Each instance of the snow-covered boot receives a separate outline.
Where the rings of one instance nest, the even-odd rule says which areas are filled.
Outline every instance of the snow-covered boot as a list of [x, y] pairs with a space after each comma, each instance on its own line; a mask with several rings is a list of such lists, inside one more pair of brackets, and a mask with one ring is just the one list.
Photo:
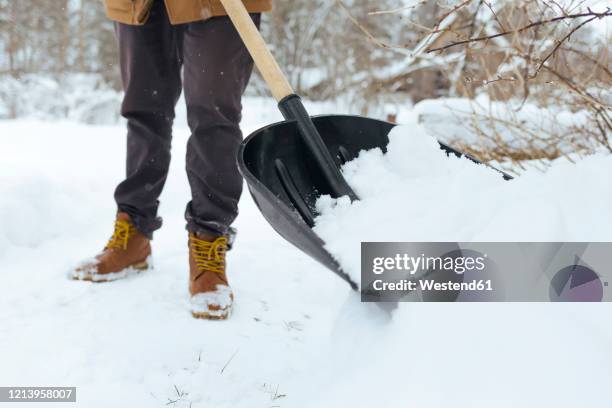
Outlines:
[[228, 238], [224, 236], [217, 237], [208, 235], [189, 233], [189, 257], [190, 279], [189, 288], [191, 297], [190, 302], [192, 315], [197, 318], [220, 320], [228, 318], [230, 314], [234, 298], [226, 274], [226, 253], [228, 249]]
[[77, 280], [84, 280], [96, 282], [106, 282], [121, 279], [133, 274], [149, 269], [151, 252], [150, 240], [139, 232], [131, 222], [128, 213], [119, 212], [115, 221], [114, 232], [103, 251], [92, 259], [83, 262], [70, 272], [70, 278]]

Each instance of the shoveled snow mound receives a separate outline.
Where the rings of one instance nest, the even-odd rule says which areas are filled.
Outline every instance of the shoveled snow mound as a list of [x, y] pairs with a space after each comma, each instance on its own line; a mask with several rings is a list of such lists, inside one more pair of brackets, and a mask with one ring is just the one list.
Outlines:
[[[611, 304], [503, 303], [401, 303], [391, 315], [385, 316], [376, 305], [359, 303], [359, 295], [354, 293], [339, 312], [328, 346], [322, 349], [316, 375], [309, 388], [317, 390], [314, 407], [379, 407], [452, 408], [571, 407], [578, 405], [602, 408], [609, 405], [610, 398], [603, 390], [612, 379], [612, 354], [608, 347], [612, 334], [609, 315]], [[395, 128], [391, 133], [387, 155], [378, 150], [367, 151], [343, 167], [344, 174], [362, 200], [352, 203], [345, 199], [320, 198], [315, 230], [327, 243], [327, 248], [359, 283], [360, 241], [535, 241], [539, 240], [612, 241], [612, 215], [608, 207], [612, 199], [612, 156], [595, 155], [575, 163], [558, 159], [547, 173], [528, 172], [507, 183], [495, 172], [466, 160], [446, 157], [432, 137], [417, 124]]]
[[365, 151], [342, 168], [345, 177], [362, 200], [351, 203], [347, 196], [336, 200], [328, 196], [321, 197], [317, 203], [318, 210], [321, 214], [316, 220], [315, 232], [327, 243], [327, 248], [339, 261], [355, 281], [359, 282], [360, 268], [360, 241], [612, 241], [612, 212], [608, 209], [612, 199], [612, 184], [606, 175], [612, 174], [612, 155], [594, 155], [574, 163], [564, 159], [556, 160], [546, 174], [536, 170], [528, 171], [511, 181], [504, 181], [499, 173], [463, 158], [447, 157], [434, 138], [421, 126], [416, 124], [395, 127], [389, 135], [388, 152], [384, 155], [380, 149]]

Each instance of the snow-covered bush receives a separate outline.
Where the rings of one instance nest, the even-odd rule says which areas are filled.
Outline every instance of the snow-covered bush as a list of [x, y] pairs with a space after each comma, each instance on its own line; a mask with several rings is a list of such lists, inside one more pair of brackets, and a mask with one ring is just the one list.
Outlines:
[[[381, 83], [380, 91], [415, 87], [422, 83], [433, 85], [435, 77], [424, 77], [424, 72], [437, 73], [439, 96], [454, 97], [423, 111], [423, 120], [438, 129], [437, 136], [484, 161], [508, 161], [517, 164], [530, 160], [549, 161], [572, 153], [589, 154], [602, 149], [612, 153], [612, 105], [612, 74], [610, 68], [610, 34], [602, 29], [604, 22], [612, 20], [612, 8], [567, 0], [555, 2], [552, 8], [548, 2], [541, 0], [483, 2], [476, 0], [458, 2], [414, 2], [408, 6], [377, 12], [373, 16], [393, 14], [405, 18], [402, 23], [422, 31], [418, 43], [390, 47], [385, 38], [372, 38], [372, 32], [366, 31], [364, 37], [386, 49], [397, 49], [397, 61], [377, 74]], [[419, 102], [418, 93], [411, 91], [411, 95]]]
[[71, 73], [57, 77], [46, 75], [24, 75], [17, 79], [11, 76], [0, 76], [0, 119], [24, 117], [45, 120], [65, 119], [90, 124], [113, 124], [118, 122], [121, 93], [111, 88], [100, 76], [93, 74], [75, 74]]
[[[583, 109], [572, 111], [565, 105], [552, 103], [548, 106], [540, 106], [532, 102], [523, 102], [519, 100], [503, 101], [492, 100], [484, 93], [473, 99], [463, 98], [444, 98], [423, 100], [415, 105], [413, 110], [401, 111], [397, 119], [401, 124], [410, 116], [417, 115], [419, 123], [423, 124], [432, 135], [462, 151], [470, 153], [486, 161], [506, 162], [503, 165], [509, 172], [521, 167], [523, 161], [538, 160], [550, 161], [562, 156], [586, 154], [605, 149], [595, 137], [589, 138], [584, 135], [593, 125], [589, 110]], [[512, 109], [521, 104], [521, 109]]]

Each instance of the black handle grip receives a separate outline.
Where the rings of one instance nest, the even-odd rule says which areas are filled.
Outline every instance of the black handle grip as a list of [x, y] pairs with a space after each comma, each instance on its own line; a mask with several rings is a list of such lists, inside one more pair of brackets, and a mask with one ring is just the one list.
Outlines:
[[281, 112], [286, 120], [296, 120], [302, 139], [328, 184], [333, 197], [337, 198], [341, 196], [348, 195], [351, 201], [358, 200], [358, 197], [346, 181], [341, 173], [302, 103], [301, 99], [298, 95], [292, 94], [282, 99], [278, 105]]

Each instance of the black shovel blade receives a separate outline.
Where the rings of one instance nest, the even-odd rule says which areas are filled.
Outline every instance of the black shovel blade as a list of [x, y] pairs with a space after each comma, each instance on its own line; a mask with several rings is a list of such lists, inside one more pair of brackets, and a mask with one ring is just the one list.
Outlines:
[[[315, 202], [322, 195], [328, 194], [333, 195], [323, 176], [316, 166], [303, 142], [295, 121], [286, 121], [270, 125], [256, 131], [247, 137], [241, 145], [238, 155], [239, 170], [247, 182], [252, 197], [269, 224], [285, 239], [347, 281], [354, 290], [358, 287], [343, 270], [339, 264], [324, 247], [324, 242], [311, 230], [316, 216]], [[325, 144], [338, 166], [355, 158], [361, 150], [379, 148], [385, 153], [388, 142], [388, 133], [396, 125], [383, 121], [359, 116], [339, 115], [325, 115], [311, 117]], [[441, 148], [450, 154], [461, 156], [460, 152], [440, 143]], [[511, 177], [504, 174], [505, 179]]]

